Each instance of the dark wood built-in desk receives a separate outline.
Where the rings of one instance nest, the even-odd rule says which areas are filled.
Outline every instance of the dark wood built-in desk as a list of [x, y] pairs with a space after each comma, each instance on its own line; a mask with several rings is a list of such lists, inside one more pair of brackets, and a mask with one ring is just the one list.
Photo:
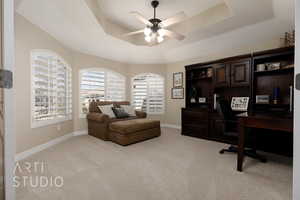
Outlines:
[[[245, 133], [246, 133], [245, 129], [250, 128], [268, 129], [269, 130], [281, 131], [291, 133], [293, 133], [293, 120], [292, 115], [267, 114], [243, 113], [239, 115], [236, 116], [239, 118], [239, 135], [238, 148], [237, 165], [237, 169], [238, 171], [242, 171], [243, 161], [244, 157], [245, 139]], [[272, 142], [271, 139], [270, 142]]]

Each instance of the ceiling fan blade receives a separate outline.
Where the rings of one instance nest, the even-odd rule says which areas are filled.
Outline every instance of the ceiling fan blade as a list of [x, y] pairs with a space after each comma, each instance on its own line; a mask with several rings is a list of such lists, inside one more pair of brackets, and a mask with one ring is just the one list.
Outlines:
[[138, 12], [134, 11], [129, 13], [133, 14], [139, 21], [140, 21], [144, 24], [146, 24], [148, 26], [152, 26], [153, 24], [141, 14]]
[[162, 27], [167, 27], [173, 25], [182, 21], [186, 19], [187, 16], [186, 16], [184, 12], [179, 12], [181, 13], [178, 13], [174, 16], [162, 21], [160, 24]]
[[144, 33], [144, 29], [143, 29], [136, 31], [127, 33], [122, 35], [122, 36], [127, 37], [125, 36], [130, 36], [142, 33]]
[[165, 28], [165, 34], [167, 37], [174, 38], [178, 40], [184, 40], [185, 38], [185, 36], [181, 34], [177, 33], [173, 31], [167, 30]]

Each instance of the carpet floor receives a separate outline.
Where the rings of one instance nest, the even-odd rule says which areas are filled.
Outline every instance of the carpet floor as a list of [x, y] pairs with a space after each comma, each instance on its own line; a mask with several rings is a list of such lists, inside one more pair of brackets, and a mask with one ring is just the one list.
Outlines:
[[[227, 145], [225, 144], [183, 136], [176, 129], [163, 128], [161, 137], [125, 147], [109, 142], [103, 141], [87, 135], [75, 137], [32, 156], [18, 163], [16, 170], [17, 200], [123, 200], [292, 200], [292, 159], [268, 154], [268, 163], [262, 163], [247, 157], [244, 164], [244, 173], [236, 172], [236, 154], [229, 154], [219, 155], [219, 150]], [[33, 177], [43, 177], [47, 179], [48, 185]]]

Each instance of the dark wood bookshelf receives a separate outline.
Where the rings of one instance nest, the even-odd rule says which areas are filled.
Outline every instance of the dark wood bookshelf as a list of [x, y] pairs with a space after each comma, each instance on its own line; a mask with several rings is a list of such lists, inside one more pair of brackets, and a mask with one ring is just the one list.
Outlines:
[[[289, 86], [294, 84], [294, 67], [284, 68], [288, 65], [294, 65], [294, 47], [287, 47], [249, 54], [227, 58], [186, 66], [185, 80], [186, 82], [185, 95], [186, 107], [182, 109], [182, 134], [195, 137], [234, 144], [236, 142], [231, 138], [224, 135], [224, 120], [214, 108], [214, 94], [218, 94], [220, 98], [226, 99], [231, 102], [232, 97], [250, 97], [248, 112], [279, 113], [285, 113], [291, 116], [290, 107], [290, 91]], [[268, 140], [267, 131], [261, 131], [257, 130], [259, 137], [258, 149], [275, 153], [280, 152], [280, 154], [289, 154], [286, 149], [291, 149], [292, 137], [286, 136], [286, 139], [281, 136], [274, 136], [274, 145], [266, 145], [266, 141]], [[280, 69], [276, 70], [257, 71], [257, 65], [262, 64], [268, 64], [270, 63], [280, 63]], [[270, 104], [256, 104], [256, 95], [268, 95], [270, 98]], [[273, 104], [273, 94], [274, 88], [280, 88], [280, 99], [278, 99], [278, 104]], [[206, 98], [207, 103], [199, 103], [199, 98]], [[206, 77], [208, 69], [214, 72]], [[197, 103], [191, 103], [191, 98], [195, 99]]]
[[294, 70], [294, 68], [292, 67], [290, 68], [285, 68], [274, 70], [257, 71], [254, 71], [255, 74], [260, 75], [268, 75], [275, 74], [286, 73], [293, 72]]

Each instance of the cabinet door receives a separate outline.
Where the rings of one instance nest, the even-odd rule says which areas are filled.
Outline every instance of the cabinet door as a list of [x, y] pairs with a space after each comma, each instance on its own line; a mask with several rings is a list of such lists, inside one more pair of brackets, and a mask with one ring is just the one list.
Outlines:
[[212, 121], [211, 119], [210, 136], [212, 138], [218, 140], [222, 140], [224, 136], [224, 120], [220, 120], [214, 119]]
[[208, 135], [208, 129], [209, 125], [208, 116], [208, 112], [206, 111], [195, 111], [184, 109], [182, 109], [182, 134], [185, 135], [201, 138], [206, 138]]
[[231, 63], [231, 86], [235, 87], [242, 86], [248, 86], [250, 83], [250, 60], [245, 60], [243, 61]]
[[214, 83], [215, 87], [229, 87], [230, 85], [230, 65], [223, 64], [219, 64], [214, 67]]
[[208, 121], [199, 121], [197, 125], [193, 124], [184, 124], [182, 127], [182, 135], [190, 136], [200, 138], [207, 138], [208, 136]]

